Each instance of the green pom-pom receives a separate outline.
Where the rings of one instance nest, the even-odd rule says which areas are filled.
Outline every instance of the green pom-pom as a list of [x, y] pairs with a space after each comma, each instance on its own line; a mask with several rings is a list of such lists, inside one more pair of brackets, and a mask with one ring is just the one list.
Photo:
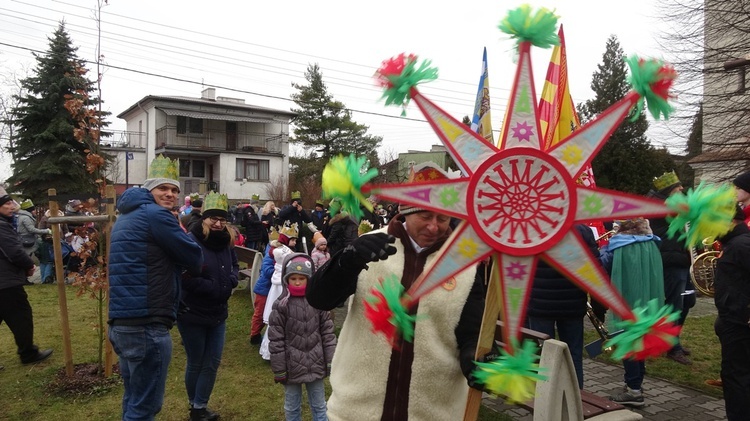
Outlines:
[[382, 333], [393, 347], [398, 347], [400, 338], [408, 342], [412, 342], [414, 337], [415, 323], [418, 316], [410, 314], [406, 303], [409, 298], [403, 295], [405, 289], [396, 275], [390, 275], [372, 288], [364, 303], [364, 315], [371, 322], [373, 331]]
[[545, 380], [545, 376], [539, 373], [544, 370], [538, 366], [538, 345], [533, 341], [525, 340], [522, 347], [518, 347], [517, 341], [513, 340], [513, 354], [508, 353], [505, 349], [501, 349], [501, 354], [496, 360], [489, 362], [474, 362], [477, 368], [471, 373], [475, 380], [484, 385], [486, 390], [497, 395], [506, 395], [509, 401], [521, 403], [529, 401], [534, 395], [536, 381]]
[[424, 82], [437, 79], [438, 75], [438, 69], [430, 66], [431, 62], [427, 59], [418, 65], [417, 60], [419, 59], [414, 55], [403, 54], [384, 61], [379, 69], [375, 72], [375, 78], [379, 85], [385, 89], [382, 98], [385, 98], [385, 105], [397, 105], [403, 107], [402, 116], [405, 116], [405, 109], [409, 102], [411, 89]]
[[552, 46], [559, 45], [559, 38], [557, 34], [557, 22], [559, 18], [554, 12], [546, 8], [542, 8], [533, 13], [530, 5], [522, 5], [519, 8], [509, 11], [507, 17], [502, 20], [498, 26], [501, 31], [510, 35], [512, 39], [517, 39], [517, 43], [525, 42], [529, 42], [533, 45], [542, 48], [548, 48]]
[[[666, 205], [678, 214], [674, 216], [668, 216], [669, 227], [667, 233], [670, 238], [674, 238], [676, 234], [680, 233], [678, 240], [684, 241], [688, 248], [701, 245], [704, 238], [708, 238], [712, 240], [726, 233], [730, 230], [736, 207], [736, 195], [732, 186], [727, 184], [719, 185], [708, 185], [701, 183], [697, 188], [688, 190], [685, 195], [675, 194], [666, 199]], [[684, 230], [687, 223], [688, 229]]]
[[634, 319], [623, 320], [615, 323], [615, 327], [624, 331], [608, 340], [603, 346], [608, 347], [614, 347], [612, 358], [619, 361], [625, 359], [644, 360], [648, 357], [657, 356], [671, 349], [677, 341], [680, 330], [680, 326], [674, 323], [679, 319], [680, 311], [674, 312], [671, 306], [660, 306], [659, 301], [655, 299], [648, 302], [646, 307], [633, 309]]
[[636, 112], [631, 120], [637, 119], [643, 111], [643, 107], [644, 99], [650, 113], [657, 120], [662, 116], [667, 120], [674, 109], [668, 102], [670, 95], [669, 91], [677, 75], [673, 67], [659, 60], [654, 59], [646, 60], [640, 58], [636, 56], [631, 56], [625, 60], [630, 69], [630, 74], [627, 81], [632, 85], [634, 91], [641, 96], [636, 105]]
[[347, 212], [356, 219], [362, 218], [363, 214], [360, 204], [372, 211], [372, 204], [365, 199], [361, 192], [362, 186], [377, 175], [377, 170], [373, 168], [366, 170], [368, 161], [366, 157], [356, 157], [350, 154], [348, 157], [338, 156], [330, 160], [323, 171], [322, 180], [322, 194], [324, 199], [337, 199], [329, 208], [329, 212], [333, 217], [339, 210]]

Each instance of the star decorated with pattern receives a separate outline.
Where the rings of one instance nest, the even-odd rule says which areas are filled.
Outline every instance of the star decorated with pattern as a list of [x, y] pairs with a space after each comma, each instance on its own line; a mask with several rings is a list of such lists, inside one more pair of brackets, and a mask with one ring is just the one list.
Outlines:
[[[622, 319], [635, 319], [633, 312], [613, 286], [580, 237], [573, 225], [605, 220], [666, 215], [672, 211], [661, 201], [575, 183], [613, 132], [640, 99], [639, 93], [631, 92], [600, 115], [546, 151], [540, 136], [538, 108], [529, 105], [537, 102], [532, 72], [529, 43], [520, 43], [516, 78], [503, 131], [496, 146], [489, 143], [422, 95], [415, 87], [410, 90], [410, 99], [418, 106], [461, 170], [462, 176], [456, 179], [400, 184], [365, 185], [363, 190], [384, 198], [462, 219], [432, 262], [406, 293], [416, 301], [450, 278], [480, 261], [490, 258], [500, 278], [504, 343], [509, 344], [519, 339], [537, 262], [542, 259], [608, 307]], [[450, 207], [445, 206], [445, 192], [448, 187], [454, 190], [459, 201]], [[506, 349], [512, 353], [513, 348], [506, 344]]]

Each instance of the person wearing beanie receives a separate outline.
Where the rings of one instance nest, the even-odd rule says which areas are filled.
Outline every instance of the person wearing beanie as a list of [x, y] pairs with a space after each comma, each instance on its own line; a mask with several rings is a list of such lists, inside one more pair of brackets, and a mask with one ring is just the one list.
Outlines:
[[190, 213], [182, 217], [181, 221], [188, 231], [191, 231], [195, 225], [200, 225], [203, 218], [202, 217], [203, 199], [198, 198], [191, 201], [191, 205], [192, 204]]
[[330, 259], [330, 255], [327, 249], [327, 239], [320, 237], [315, 242], [315, 246], [311, 254], [311, 257], [316, 268], [320, 267], [326, 262]]
[[[681, 313], [677, 323], [681, 326], [685, 323], [690, 310], [696, 303], [695, 289], [690, 279], [690, 268], [692, 261], [690, 250], [678, 236], [672, 237], [668, 236], [669, 224], [666, 217], [649, 219], [650, 225], [654, 235], [658, 236], [661, 240], [658, 245], [662, 260], [663, 268], [665, 303], [671, 305], [673, 309]], [[683, 187], [675, 172], [671, 171], [664, 174], [654, 180], [652, 189], [649, 196], [665, 200], [670, 196], [683, 194]], [[691, 353], [690, 349], [683, 346], [678, 335], [676, 344], [666, 353], [666, 357], [682, 365], [689, 365], [693, 362], [688, 358]], [[685, 293], [692, 290], [692, 293]]]
[[12, 332], [17, 348], [17, 352], [22, 364], [30, 364], [40, 362], [48, 358], [52, 353], [52, 349], [40, 350], [34, 343], [33, 336], [34, 330], [32, 309], [24, 288], [28, 277], [34, 274], [35, 268], [34, 263], [24, 249], [18, 234], [13, 227], [13, 213], [17, 206], [15, 202], [4, 189], [0, 187], [0, 252], [4, 258], [0, 258], [0, 322], [4, 322]]
[[18, 217], [17, 222], [17, 231], [21, 239], [22, 245], [26, 253], [27, 253], [31, 258], [39, 247], [39, 236], [52, 233], [51, 229], [41, 229], [37, 228], [37, 221], [32, 212], [36, 208], [30, 199], [22, 201], [19, 208], [16, 212]]
[[306, 298], [314, 308], [330, 311], [351, 297], [348, 313], [338, 338], [337, 349], [333, 359], [330, 381], [332, 393], [327, 403], [329, 421], [369, 419], [387, 420], [404, 419], [423, 419], [446, 420], [462, 419], [469, 391], [484, 305], [485, 289], [484, 272], [479, 265], [473, 265], [457, 273], [451, 282], [447, 282], [432, 293], [421, 298], [417, 307], [410, 310], [410, 315], [415, 317], [415, 341], [403, 341], [395, 348], [379, 334], [372, 331], [372, 326], [365, 316], [366, 299], [373, 287], [381, 284], [383, 276], [395, 274], [405, 288], [409, 288], [435, 258], [451, 234], [450, 216], [436, 212], [423, 210], [392, 219], [386, 227], [360, 236], [342, 250], [331, 253], [331, 261], [316, 270], [307, 286]]
[[[201, 247], [183, 231], [171, 210], [176, 204], [180, 188], [178, 180], [178, 162], [159, 156], [149, 167], [149, 177], [142, 187], [133, 187], [126, 190], [116, 204], [119, 214], [111, 233], [111, 245], [108, 265], [110, 286], [109, 325], [109, 339], [119, 358], [119, 365], [124, 385], [122, 419], [153, 419], [162, 407], [168, 369], [172, 354], [172, 342], [170, 331], [176, 321], [180, 300], [181, 273], [185, 271], [195, 275], [200, 275], [203, 258]], [[135, 331], [139, 332], [139, 340], [134, 340]]]
[[205, 198], [200, 224], [194, 224], [189, 233], [190, 237], [200, 245], [204, 259], [200, 274], [195, 276], [183, 276], [181, 286], [182, 300], [186, 310], [178, 316], [177, 323], [187, 358], [184, 380], [187, 392], [191, 421], [205, 421], [217, 419], [219, 415], [207, 408], [215, 382], [225, 342], [226, 322], [228, 315], [228, 300], [238, 283], [238, 259], [234, 249], [235, 231], [228, 227], [227, 197], [210, 191]]
[[303, 253], [294, 253], [286, 255], [283, 261], [282, 281], [285, 287], [284, 293], [274, 304], [270, 318], [268, 331], [271, 366], [275, 382], [284, 385], [285, 391], [284, 409], [287, 420], [301, 420], [302, 385], [305, 386], [313, 420], [326, 420], [326, 399], [323, 379], [330, 374], [330, 368], [337, 342], [334, 332], [334, 325], [330, 317], [330, 312], [314, 309], [307, 301], [305, 297], [306, 286], [315, 269], [310, 257]]
[[311, 213], [311, 219], [318, 231], [323, 232], [327, 230], [328, 222], [330, 218], [324, 204], [321, 200], [315, 202], [315, 206]]
[[184, 205], [180, 207], [179, 208], [179, 214], [182, 215], [186, 215], [190, 213], [192, 209], [191, 202], [191, 197], [187, 194], [184, 198]]
[[745, 215], [744, 221], [750, 228], [750, 170], [740, 175], [733, 180], [738, 201]]
[[738, 208], [733, 219], [732, 230], [716, 239], [721, 243], [721, 253], [715, 262], [714, 295], [714, 302], [718, 311], [718, 318], [713, 326], [721, 346], [721, 381], [726, 407], [726, 413], [728, 421], [745, 420], [750, 412], [750, 360], [747, 355], [750, 348], [750, 230], [744, 222], [745, 212]]

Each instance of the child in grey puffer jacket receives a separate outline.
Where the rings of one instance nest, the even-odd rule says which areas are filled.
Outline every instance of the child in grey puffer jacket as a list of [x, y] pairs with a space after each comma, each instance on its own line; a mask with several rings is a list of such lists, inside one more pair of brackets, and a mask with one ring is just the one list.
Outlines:
[[329, 312], [315, 309], [308, 304], [305, 295], [306, 286], [315, 268], [309, 256], [303, 253], [293, 253], [286, 256], [283, 263], [282, 280], [285, 290], [279, 299], [275, 301], [269, 322], [268, 337], [270, 341], [271, 365], [275, 382], [285, 385], [285, 405], [286, 420], [301, 420], [302, 383], [306, 386], [310, 406], [314, 421], [326, 420], [326, 400], [323, 379], [330, 374], [330, 367], [336, 344], [333, 324]]

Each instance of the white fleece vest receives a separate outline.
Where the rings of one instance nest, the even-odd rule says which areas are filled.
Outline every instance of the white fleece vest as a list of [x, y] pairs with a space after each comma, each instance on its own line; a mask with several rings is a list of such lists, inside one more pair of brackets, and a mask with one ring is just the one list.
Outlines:
[[[449, 290], [441, 286], [420, 300], [414, 339], [414, 356], [409, 396], [409, 419], [435, 421], [442, 420], [453, 421], [462, 419], [467, 399], [468, 387], [467, 382], [461, 371], [458, 359], [458, 346], [454, 332], [474, 281], [476, 267], [472, 266], [455, 277], [455, 288]], [[402, 242], [396, 241], [398, 252], [384, 261], [368, 264], [369, 270], [362, 271], [341, 332], [333, 359], [330, 381], [333, 391], [328, 403], [328, 416], [330, 421], [380, 421], [383, 409], [391, 352], [391, 347], [383, 335], [372, 333], [370, 323], [364, 315], [363, 300], [380, 278], [394, 273], [400, 277], [405, 264]], [[434, 258], [436, 252], [427, 259], [426, 267]]]

